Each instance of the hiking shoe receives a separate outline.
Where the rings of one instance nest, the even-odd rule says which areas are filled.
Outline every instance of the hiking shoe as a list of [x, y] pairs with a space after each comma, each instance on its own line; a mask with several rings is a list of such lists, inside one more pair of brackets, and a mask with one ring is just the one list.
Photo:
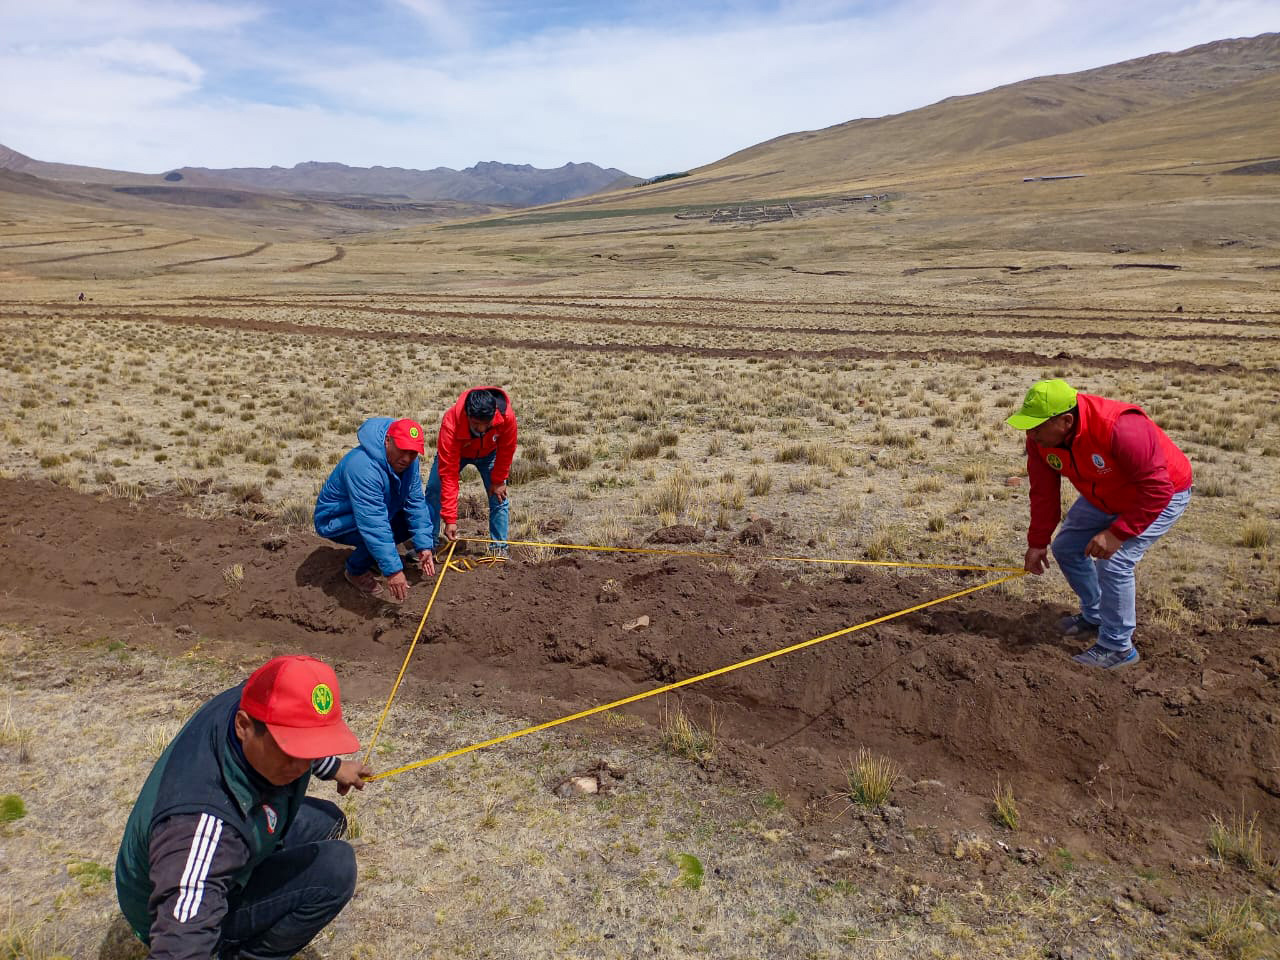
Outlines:
[[1131, 647], [1126, 650], [1113, 650], [1096, 643], [1087, 650], [1072, 657], [1073, 661], [1085, 665], [1109, 670], [1134, 664], [1141, 660], [1136, 647]]
[[371, 570], [359, 575], [353, 575], [345, 567], [343, 573], [345, 580], [350, 584], [360, 593], [365, 596], [375, 598], [382, 596], [383, 588]]
[[1059, 619], [1058, 627], [1063, 637], [1079, 637], [1096, 636], [1099, 629], [1099, 624], [1089, 621], [1081, 613]]

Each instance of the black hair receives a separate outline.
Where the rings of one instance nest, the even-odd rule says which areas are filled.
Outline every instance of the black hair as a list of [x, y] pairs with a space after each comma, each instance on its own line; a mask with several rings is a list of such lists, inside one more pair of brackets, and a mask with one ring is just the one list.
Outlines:
[[267, 725], [262, 721], [254, 717], [249, 716], [255, 736], [261, 736], [268, 732]]
[[475, 389], [468, 393], [464, 406], [467, 416], [486, 421], [492, 420], [499, 407], [499, 400], [494, 391], [483, 389]]

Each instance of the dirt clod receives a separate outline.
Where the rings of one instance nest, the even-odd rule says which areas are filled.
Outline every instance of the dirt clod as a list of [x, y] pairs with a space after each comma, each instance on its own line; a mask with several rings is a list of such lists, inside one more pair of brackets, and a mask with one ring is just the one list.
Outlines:
[[678, 524], [665, 527], [657, 529], [647, 538], [647, 542], [657, 544], [685, 544], [702, 542], [705, 538], [701, 530], [689, 525]]

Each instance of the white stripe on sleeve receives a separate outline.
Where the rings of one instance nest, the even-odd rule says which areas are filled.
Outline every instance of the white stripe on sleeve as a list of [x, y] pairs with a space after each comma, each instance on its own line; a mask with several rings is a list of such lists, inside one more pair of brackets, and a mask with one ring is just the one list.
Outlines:
[[201, 905], [205, 884], [221, 834], [223, 825], [221, 820], [205, 812], [198, 822], [180, 883], [179, 895], [173, 909], [174, 919], [182, 924], [195, 917]]
[[339, 757], [335, 756], [331, 756], [314, 760], [312, 764], [312, 771], [313, 775], [320, 779], [327, 780], [333, 779], [341, 763]]

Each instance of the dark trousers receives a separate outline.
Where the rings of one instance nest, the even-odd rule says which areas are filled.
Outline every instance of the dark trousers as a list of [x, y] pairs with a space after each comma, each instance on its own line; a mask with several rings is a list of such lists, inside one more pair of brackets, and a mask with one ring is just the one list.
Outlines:
[[346, 831], [346, 819], [333, 802], [307, 797], [285, 836], [282, 849], [266, 858], [253, 873], [241, 895], [231, 905], [222, 928], [221, 957], [245, 960], [287, 960], [305, 947], [340, 912], [353, 895], [356, 881], [355, 850], [339, 837]]
[[[354, 551], [346, 560], [346, 569], [353, 576], [359, 576], [371, 570], [374, 565], [374, 559], [358, 529], [351, 532], [328, 538], [335, 542], [343, 545], [356, 547]], [[412, 538], [404, 511], [400, 511], [389, 521], [395, 544], [400, 544]]]

